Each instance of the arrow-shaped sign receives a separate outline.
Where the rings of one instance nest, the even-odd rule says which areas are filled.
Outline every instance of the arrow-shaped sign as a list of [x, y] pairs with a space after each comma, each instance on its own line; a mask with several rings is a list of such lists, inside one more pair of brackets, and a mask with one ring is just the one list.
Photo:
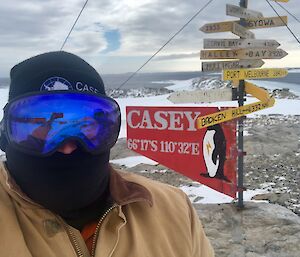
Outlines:
[[264, 61], [260, 60], [240, 60], [236, 61], [228, 61], [208, 62], [202, 62], [202, 71], [204, 72], [208, 72], [208, 71], [212, 72], [216, 72], [221, 71], [225, 69], [233, 69], [252, 68], [260, 68], [264, 63]]
[[200, 59], [248, 59], [246, 60], [255, 59], [280, 59], [286, 56], [288, 53], [281, 49], [277, 49], [257, 48], [259, 49], [253, 48], [254, 49], [250, 48], [249, 49], [229, 50], [202, 50], [200, 53]]
[[224, 70], [223, 73], [223, 80], [236, 80], [255, 79], [266, 79], [281, 78], [287, 76], [288, 72], [288, 70], [287, 69], [277, 68], [265, 68], [263, 69], [246, 69], [228, 70]]
[[264, 15], [260, 12], [255, 11], [245, 8], [240, 7], [238, 6], [227, 4], [226, 7], [226, 15], [232, 16], [240, 18], [248, 19], [255, 18], [262, 18], [263, 16]]
[[223, 32], [232, 31], [232, 28], [234, 21], [225, 21], [227, 22], [222, 22], [210, 23], [204, 24], [199, 30], [205, 33], [214, 33]]
[[280, 44], [275, 40], [268, 40], [248, 39], [204, 39], [204, 49], [224, 49], [229, 48], [233, 49], [248, 48], [248, 47], [255, 48], [276, 48], [280, 46]]
[[275, 16], [277, 17], [269, 17], [257, 19], [249, 19], [245, 21], [245, 27], [249, 29], [270, 28], [271, 27], [278, 27], [287, 25], [288, 21], [288, 17], [286, 16], [279, 16], [281, 17]]
[[232, 88], [225, 88], [221, 89], [200, 90], [192, 91], [185, 91], [175, 92], [171, 94], [167, 99], [173, 103], [196, 103], [207, 102], [228, 101], [232, 101], [233, 97]]
[[254, 33], [248, 30], [244, 27], [240, 25], [237, 23], [233, 23], [232, 28], [232, 33], [233, 33], [238, 36], [244, 39], [254, 39], [255, 37]]
[[[288, 20], [287, 16], [282, 16], [278, 17], [269, 17], [254, 19], [246, 19], [244, 24], [243, 27], [247, 29], [253, 29], [264, 28], [275, 27], [284, 26], [287, 24]], [[241, 22], [237, 20], [233, 21], [230, 21], [211, 23], [204, 24], [200, 29], [202, 32], [207, 33], [211, 33], [226, 32], [230, 31], [230, 33], [233, 29], [233, 24], [235, 23], [239, 24]]]

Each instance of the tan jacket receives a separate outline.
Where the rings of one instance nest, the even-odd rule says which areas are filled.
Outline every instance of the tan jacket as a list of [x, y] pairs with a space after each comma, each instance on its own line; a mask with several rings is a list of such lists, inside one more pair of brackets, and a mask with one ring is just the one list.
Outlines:
[[[95, 250], [92, 255], [99, 257], [208, 257], [214, 256], [212, 248], [204, 233], [203, 229], [197, 215], [190, 202], [182, 191], [174, 187], [166, 185], [129, 173], [118, 172], [112, 169], [110, 187], [112, 196], [116, 203], [102, 218], [99, 223], [98, 230], [95, 237]], [[90, 256], [79, 231], [69, 226], [58, 216], [46, 209], [34, 203], [21, 192], [9, 176], [4, 164], [0, 163], [0, 257], [63, 257]]]

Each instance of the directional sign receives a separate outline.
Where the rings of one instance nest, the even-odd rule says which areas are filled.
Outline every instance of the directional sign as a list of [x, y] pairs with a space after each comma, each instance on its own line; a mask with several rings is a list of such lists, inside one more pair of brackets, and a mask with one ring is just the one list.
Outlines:
[[232, 28], [232, 33], [233, 33], [238, 36], [244, 39], [254, 39], [255, 37], [254, 33], [248, 30], [244, 27], [240, 25], [237, 23], [233, 23]]
[[288, 72], [286, 69], [278, 68], [273, 68], [267, 69], [269, 68], [265, 68], [263, 69], [246, 69], [228, 70], [224, 70], [223, 73], [223, 80], [234, 80], [255, 79], [264, 79], [281, 78], [287, 76]]
[[254, 112], [268, 108], [273, 106], [275, 102], [275, 98], [269, 95], [267, 91], [249, 82], [245, 82], [245, 90], [247, 94], [250, 94], [259, 99], [261, 101], [239, 107], [228, 109], [224, 111], [221, 111], [199, 117], [197, 120], [197, 128], [200, 129], [222, 123]]
[[247, 47], [254, 48], [276, 48], [280, 46], [280, 44], [275, 40], [271, 40], [251, 39], [204, 39], [204, 49], [224, 49], [228, 48], [232, 49], [249, 48]]
[[281, 49], [277, 49], [257, 48], [259, 49], [252, 48], [254, 49], [250, 48], [249, 49], [229, 50], [202, 50], [200, 53], [200, 59], [248, 59], [246, 60], [255, 59], [280, 59], [286, 56], [288, 53]]
[[278, 27], [287, 25], [288, 21], [288, 17], [287, 16], [283, 16], [279, 17], [278, 16], [274, 17], [268, 17], [256, 19], [249, 19], [245, 21], [245, 27], [249, 29], [267, 28], [274, 27]]
[[239, 60], [235, 61], [228, 61], [208, 62], [202, 62], [202, 71], [205, 72], [209, 71], [213, 72], [215, 71], [216, 72], [221, 71], [225, 69], [232, 69], [251, 68], [259, 68], [264, 65], [264, 61], [260, 60]]
[[208, 23], [204, 25], [200, 28], [200, 32], [201, 31], [205, 33], [212, 33], [223, 32], [232, 31], [232, 27], [234, 22], [232, 21], [228, 21], [226, 22]]
[[207, 102], [228, 101], [232, 101], [233, 97], [232, 88], [225, 88], [221, 89], [200, 90], [192, 91], [185, 91], [175, 92], [171, 94], [167, 99], [173, 103], [200, 103]]
[[[247, 29], [253, 29], [264, 28], [275, 27], [284, 26], [288, 23], [288, 19], [287, 16], [282, 16], [280, 17], [270, 17], [260, 18], [250, 19], [246, 19], [244, 24], [243, 27]], [[240, 23], [239, 19], [234, 21], [230, 21], [211, 23], [207, 23], [203, 25], [200, 29], [202, 32], [207, 33], [212, 33], [225, 32], [232, 31], [233, 29], [233, 24], [238, 24]]]
[[262, 18], [263, 16], [264, 15], [260, 12], [255, 11], [248, 9], [233, 5], [227, 4], [226, 7], [226, 15], [232, 16], [240, 18], [248, 19], [255, 18]]
[[247, 115], [248, 114], [262, 110], [274, 106], [275, 100], [272, 96], [269, 100], [265, 102], [261, 101], [250, 104], [245, 105], [240, 107], [227, 110], [218, 112], [208, 115], [200, 117], [197, 120], [197, 125], [198, 129], [200, 129], [218, 124]]

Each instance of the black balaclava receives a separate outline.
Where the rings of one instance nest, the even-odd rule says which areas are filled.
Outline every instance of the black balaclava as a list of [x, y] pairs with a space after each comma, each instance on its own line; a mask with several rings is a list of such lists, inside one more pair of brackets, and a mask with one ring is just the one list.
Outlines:
[[[85, 223], [95, 218], [103, 212], [111, 203], [109, 195], [109, 165], [108, 167], [110, 148], [107, 152], [97, 155], [93, 155], [85, 151], [80, 147], [70, 154], [65, 154], [57, 152], [50, 156], [46, 157], [38, 157], [27, 154], [16, 149], [7, 143], [1, 146], [6, 153], [7, 160], [6, 162], [9, 172], [25, 194], [34, 201], [65, 218], [72, 225], [79, 228]], [[71, 90], [105, 95], [105, 91], [103, 82], [99, 74], [90, 65], [80, 58], [72, 54], [61, 51], [42, 54], [26, 60], [12, 68], [11, 73], [11, 81], [9, 95], [9, 101], [20, 95], [30, 92], [60, 90]]]

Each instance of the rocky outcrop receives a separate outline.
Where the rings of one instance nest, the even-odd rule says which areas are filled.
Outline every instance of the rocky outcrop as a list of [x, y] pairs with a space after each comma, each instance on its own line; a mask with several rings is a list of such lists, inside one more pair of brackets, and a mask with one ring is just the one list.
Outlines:
[[217, 257], [300, 257], [300, 217], [295, 214], [291, 211], [281, 206], [267, 203], [245, 202], [245, 208], [241, 210], [237, 208], [235, 204], [196, 204], [194, 205], [201, 219], [207, 235], [210, 239], [215, 251]]

